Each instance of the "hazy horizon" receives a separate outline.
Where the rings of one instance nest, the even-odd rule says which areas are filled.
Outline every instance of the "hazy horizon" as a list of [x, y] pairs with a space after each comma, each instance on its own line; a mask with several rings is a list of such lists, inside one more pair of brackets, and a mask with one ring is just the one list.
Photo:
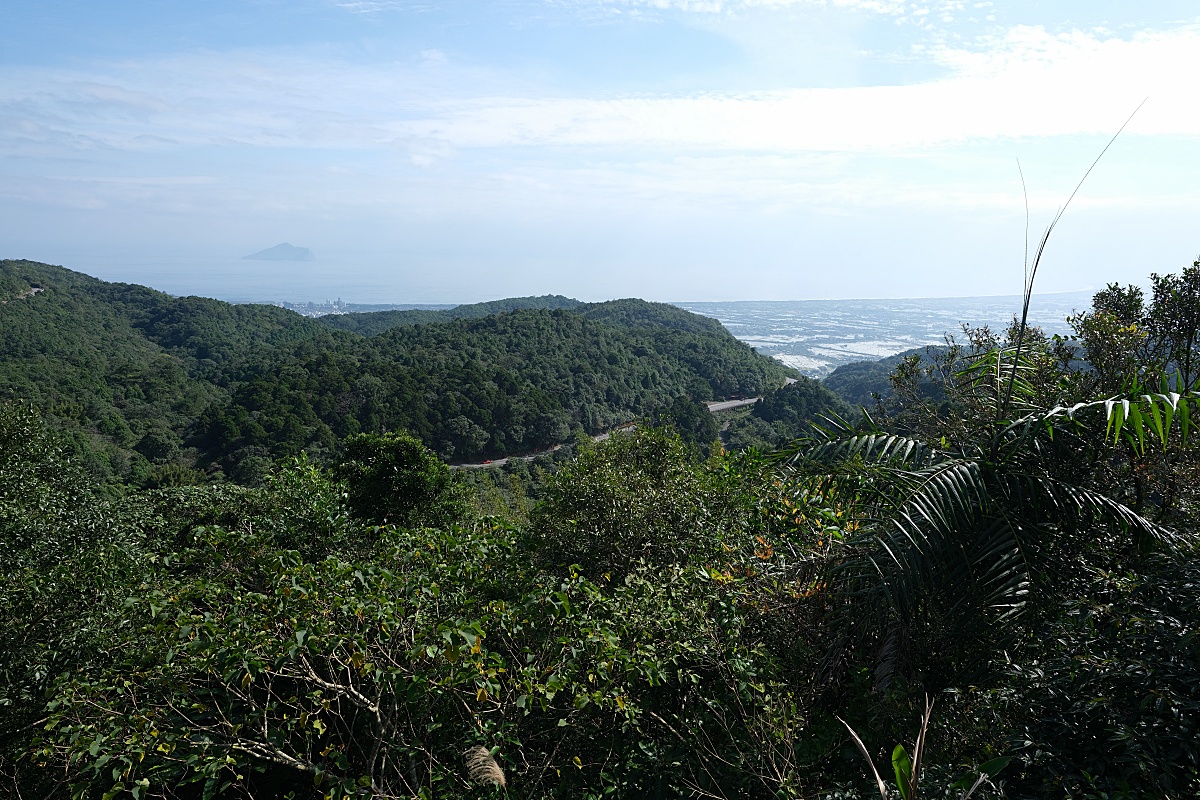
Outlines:
[[593, 300], [617, 296], [705, 301], [781, 298], [984, 296], [1019, 292], [1025, 249], [1025, 183], [1035, 239], [1115, 131], [1142, 100], [1149, 99], [1085, 184], [1051, 241], [1038, 288], [1047, 292], [1091, 290], [1185, 267], [1200, 249], [1200, 72], [1200, 11], [1191, 2], [872, 0], [519, 0], [500, 4], [455, 0], [432, 4], [395, 0], [224, 0], [198, 5], [135, 1], [117, 6], [50, 0], [4, 8], [0, 19], [0, 257], [27, 258], [165, 288], [219, 284], [213, 292], [291, 291], [293, 273], [248, 269], [241, 257], [286, 242], [316, 254], [301, 282], [313, 289], [434, 303], [554, 292]]
[[[122, 261], [112, 264], [94, 264], [88, 269], [70, 263], [44, 262], [110, 282], [134, 283], [175, 296], [201, 296], [233, 303], [266, 303], [321, 304], [336, 301], [358, 305], [400, 305], [445, 307], [527, 296], [560, 295], [584, 302], [601, 302], [632, 297], [681, 306], [734, 303], [766, 303], [847, 302], [947, 300], [1021, 300], [1018, 292], [979, 295], [963, 294], [887, 297], [792, 297], [748, 296], [743, 299], [719, 298], [700, 299], [687, 297], [650, 298], [627, 294], [581, 296], [553, 288], [526, 292], [501, 290], [489, 293], [447, 293], [444, 299], [431, 300], [414, 293], [383, 294], [377, 288], [362, 289], [352, 280], [338, 286], [338, 276], [330, 274], [319, 262], [261, 262], [255, 265], [258, 280], [240, 283], [209, 271], [214, 261], [199, 259], [185, 265], [175, 262], [173, 269], [163, 270], [159, 260], [140, 265]], [[1035, 291], [1034, 298], [1077, 296], [1090, 298], [1091, 288], [1057, 292]], [[317, 279], [315, 284], [297, 280], [297, 272]], [[239, 259], [228, 259], [231, 270]], [[1146, 281], [1134, 281], [1143, 286]]]

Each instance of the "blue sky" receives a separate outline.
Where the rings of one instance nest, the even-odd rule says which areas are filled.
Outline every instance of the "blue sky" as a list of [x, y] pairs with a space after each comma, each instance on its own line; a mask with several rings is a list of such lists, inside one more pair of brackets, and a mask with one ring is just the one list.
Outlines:
[[[0, 4], [0, 256], [47, 260], [106, 277], [219, 296], [283, 294], [373, 302], [455, 302], [553, 291], [592, 300], [633, 295], [662, 300], [771, 299], [1007, 294], [1020, 290], [1025, 210], [1017, 159], [1024, 169], [1035, 236], [1115, 130], [1144, 98], [1150, 98], [1086, 184], [1051, 243], [1040, 290], [1067, 292], [1179, 269], [1200, 252], [1200, 11], [1194, 2], [947, 2], [943, 0], [621, 0], [133, 2]], [[319, 261], [237, 285], [260, 265], [237, 257], [284, 241], [312, 248]]]

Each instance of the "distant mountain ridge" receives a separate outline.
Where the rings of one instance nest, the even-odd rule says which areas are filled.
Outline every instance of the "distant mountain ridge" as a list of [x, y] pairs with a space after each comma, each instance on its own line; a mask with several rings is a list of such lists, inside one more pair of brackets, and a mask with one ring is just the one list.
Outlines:
[[662, 326], [693, 333], [726, 334], [724, 326], [717, 319], [693, 313], [672, 304], [650, 302], [637, 299], [608, 301], [600, 303], [585, 303], [559, 294], [511, 298], [456, 306], [446, 309], [412, 309], [327, 315], [316, 318], [320, 323], [334, 329], [351, 332], [366, 336], [376, 336], [397, 327], [479, 318], [521, 310], [575, 310], [592, 319], [631, 328], [650, 326]]

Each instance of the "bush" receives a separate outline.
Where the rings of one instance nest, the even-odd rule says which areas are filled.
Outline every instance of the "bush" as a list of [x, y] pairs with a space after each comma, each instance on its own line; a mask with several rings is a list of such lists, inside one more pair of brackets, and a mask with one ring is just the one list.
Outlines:
[[676, 432], [640, 428], [632, 432], [618, 434], [597, 445], [585, 445], [576, 461], [560, 470], [551, 481], [542, 504], [535, 513], [531, 527], [536, 557], [560, 573], [575, 564], [589, 577], [607, 576], [618, 580], [640, 562], [659, 565], [683, 562], [700, 552], [717, 552], [731, 509], [728, 498], [722, 496], [713, 480], [690, 463], [687, 448]]
[[359, 519], [380, 524], [442, 526], [452, 524], [463, 519], [468, 509], [467, 497], [455, 475], [437, 456], [413, 436], [403, 433], [359, 434], [347, 439], [343, 456], [334, 473], [346, 484], [351, 512]]

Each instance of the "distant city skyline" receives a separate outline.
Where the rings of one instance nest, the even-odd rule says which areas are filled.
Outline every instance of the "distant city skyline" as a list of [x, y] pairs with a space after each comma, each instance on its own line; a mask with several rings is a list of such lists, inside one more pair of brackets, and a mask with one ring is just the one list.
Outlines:
[[[1042, 292], [1081, 291], [1180, 269], [1200, 250], [1200, 94], [1200, 12], [1193, 2], [878, 0], [515, 0], [503, 3], [397, 0], [268, 0], [195, 4], [133, 0], [116, 5], [52, 0], [0, 9], [0, 258], [29, 258], [169, 291], [241, 299], [319, 301], [344, 285], [347, 302], [440, 304], [553, 293], [591, 301], [632, 295], [660, 301], [1005, 296], [1019, 291], [1025, 244], [1023, 169], [1035, 239], [1115, 130], [1144, 98], [1146, 104], [1083, 187], [1052, 241], [1037, 288]], [[281, 243], [312, 249], [315, 261], [282, 265], [240, 259]]]

